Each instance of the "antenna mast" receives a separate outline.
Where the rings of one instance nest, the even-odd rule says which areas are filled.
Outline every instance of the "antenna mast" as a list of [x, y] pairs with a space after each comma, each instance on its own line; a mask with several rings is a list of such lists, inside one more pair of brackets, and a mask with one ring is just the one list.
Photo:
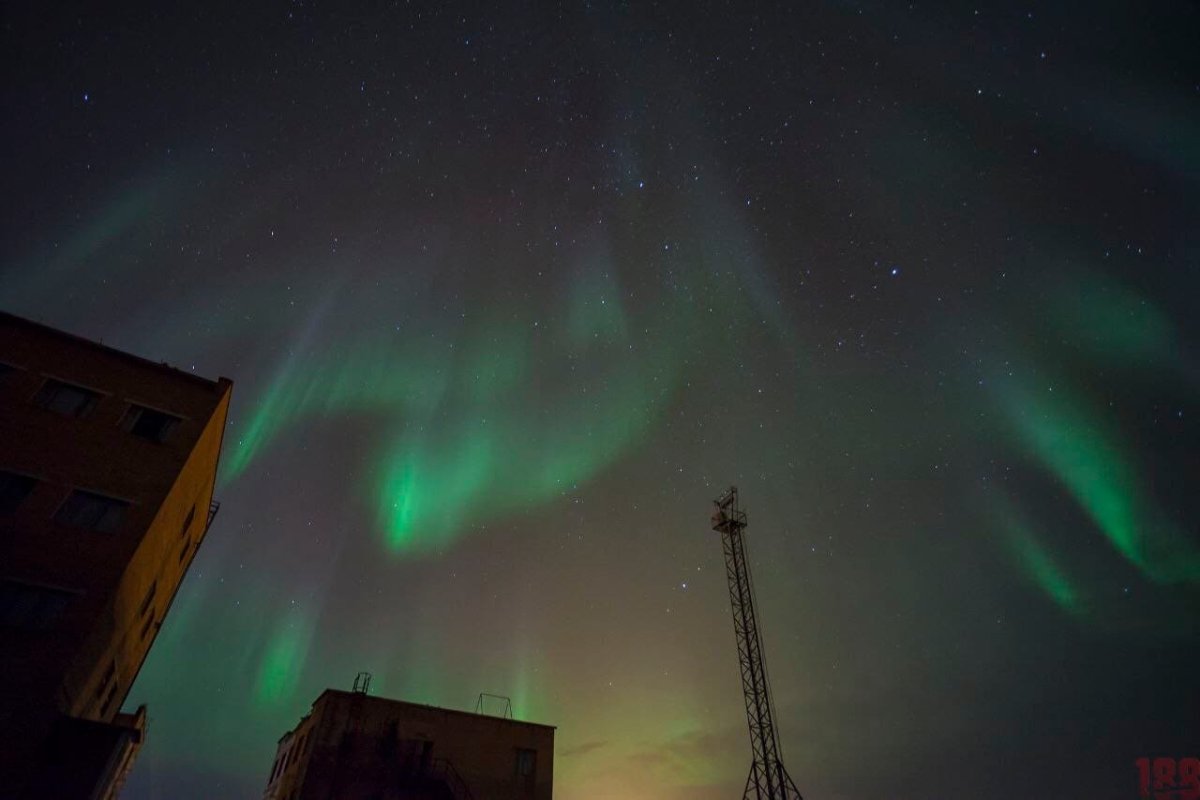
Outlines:
[[732, 487], [713, 503], [712, 529], [721, 533], [746, 711], [752, 747], [752, 762], [742, 800], [804, 800], [780, 759], [778, 739], [773, 722], [773, 709], [755, 608], [753, 588], [743, 540], [743, 532], [747, 525], [746, 514], [739, 508], [737, 487]]

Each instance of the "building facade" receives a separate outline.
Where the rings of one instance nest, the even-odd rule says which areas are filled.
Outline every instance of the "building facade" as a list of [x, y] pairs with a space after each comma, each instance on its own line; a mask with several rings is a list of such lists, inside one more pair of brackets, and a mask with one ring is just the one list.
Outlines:
[[548, 800], [552, 799], [554, 727], [376, 697], [364, 693], [328, 689], [316, 699], [308, 716], [280, 739], [263, 800], [316, 800], [336, 797], [342, 800]]
[[7, 314], [0, 313], [0, 797], [106, 797], [128, 768], [145, 730], [145, 713], [121, 714], [121, 707], [215, 512], [214, 484], [232, 386], [228, 379], [212, 381]]

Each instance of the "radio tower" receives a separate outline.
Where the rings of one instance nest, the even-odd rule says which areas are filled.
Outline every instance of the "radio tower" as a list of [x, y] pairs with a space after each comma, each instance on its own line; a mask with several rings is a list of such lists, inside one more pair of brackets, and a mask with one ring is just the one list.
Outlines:
[[742, 800], [804, 800], [781, 761], [779, 744], [773, 721], [773, 710], [761, 639], [756, 617], [753, 587], [743, 541], [743, 532], [747, 525], [746, 514], [739, 508], [737, 487], [732, 487], [713, 503], [712, 530], [721, 532], [746, 712], [752, 747], [752, 762]]

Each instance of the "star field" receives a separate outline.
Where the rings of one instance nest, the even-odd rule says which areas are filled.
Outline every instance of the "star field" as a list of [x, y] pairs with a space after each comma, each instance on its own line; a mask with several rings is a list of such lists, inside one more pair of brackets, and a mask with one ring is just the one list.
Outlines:
[[720, 546], [708, 525], [709, 501], [734, 482], [749, 511], [748, 541], [786, 764], [807, 798], [1132, 797], [1137, 757], [1198, 755], [1200, 559], [1197, 444], [1200, 161], [1200, 13], [1193, 4], [1060, 6], [873, 4], [599, 4], [480, 6], [273, 2], [189, 7], [11, 8], [4, 19], [6, 212], [0, 219], [0, 307], [236, 386], [216, 495], [223, 505], [128, 700], [150, 704], [151, 732], [123, 795], [132, 798], [254, 797], [263, 790], [277, 739], [322, 691], [369, 669], [378, 694], [470, 710], [481, 691], [511, 697], [516, 717], [558, 725], [554, 790], [564, 800], [716, 800], [740, 793], [750, 763]]

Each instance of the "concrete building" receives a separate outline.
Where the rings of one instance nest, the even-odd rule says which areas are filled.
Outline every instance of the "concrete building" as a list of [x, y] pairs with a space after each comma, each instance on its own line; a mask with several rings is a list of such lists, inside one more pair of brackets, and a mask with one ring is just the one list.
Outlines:
[[307, 717], [280, 739], [263, 800], [422, 800], [552, 800], [554, 727], [392, 700], [365, 694], [328, 689], [319, 696]]
[[116, 791], [145, 731], [145, 711], [123, 715], [120, 709], [214, 514], [213, 490], [232, 384], [226, 379], [211, 381], [4, 313], [0, 313], [0, 797], [107, 797]]

